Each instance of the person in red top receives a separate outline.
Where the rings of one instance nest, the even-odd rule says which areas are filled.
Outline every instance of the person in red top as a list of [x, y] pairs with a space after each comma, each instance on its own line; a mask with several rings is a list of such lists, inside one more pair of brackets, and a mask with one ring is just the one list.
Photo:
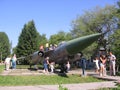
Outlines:
[[105, 76], [106, 74], [106, 61], [107, 59], [105, 55], [100, 55], [100, 76]]
[[40, 47], [40, 51], [44, 51], [44, 46], [42, 44]]

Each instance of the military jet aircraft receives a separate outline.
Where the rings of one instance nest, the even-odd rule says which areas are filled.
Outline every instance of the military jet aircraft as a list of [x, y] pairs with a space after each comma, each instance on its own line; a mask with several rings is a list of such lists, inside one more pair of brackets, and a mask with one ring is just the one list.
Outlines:
[[[69, 57], [69, 56], [76, 55], [77, 60], [80, 54], [77, 54], [87, 47], [91, 45], [94, 41], [98, 40], [98, 38], [103, 34], [99, 33], [96, 33], [98, 34], [94, 34], [81, 37], [68, 41], [64, 42], [65, 43], [60, 43], [57, 48], [53, 49], [55, 50], [43, 51], [37, 51], [30, 55], [31, 59], [30, 57], [30, 65], [35, 65], [41, 61], [46, 57], [49, 57], [49, 61], [52, 62], [53, 62], [57, 63], [62, 64], [68, 60], [70, 60]], [[72, 60], [74, 61], [73, 58]]]

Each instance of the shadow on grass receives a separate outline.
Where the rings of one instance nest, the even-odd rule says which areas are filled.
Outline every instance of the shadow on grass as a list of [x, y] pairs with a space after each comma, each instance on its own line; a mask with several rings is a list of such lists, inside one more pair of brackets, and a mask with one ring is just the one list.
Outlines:
[[57, 73], [59, 77], [60, 76], [63, 77], [68, 78], [68, 75], [65, 73]]

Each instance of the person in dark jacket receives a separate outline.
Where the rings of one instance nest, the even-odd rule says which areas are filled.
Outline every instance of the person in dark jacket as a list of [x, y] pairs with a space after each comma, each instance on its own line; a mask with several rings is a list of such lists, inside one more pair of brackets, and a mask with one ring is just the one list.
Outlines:
[[84, 55], [81, 53], [81, 64], [82, 72], [82, 76], [86, 76], [85, 70], [86, 68], [86, 58], [82, 56]]

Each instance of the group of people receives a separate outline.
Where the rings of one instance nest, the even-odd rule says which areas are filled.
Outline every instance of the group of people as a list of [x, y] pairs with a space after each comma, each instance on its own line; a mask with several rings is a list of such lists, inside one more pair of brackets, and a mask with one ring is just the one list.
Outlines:
[[53, 50], [58, 46], [55, 44], [50, 44], [49, 46], [49, 43], [46, 43], [45, 48], [42, 44], [40, 47], [40, 50], [43, 51]]
[[[55, 68], [54, 69], [55, 63], [56, 62], [51, 62], [49, 61], [49, 57], [46, 57], [43, 62], [43, 66], [44, 70], [43, 69], [44, 74], [46, 71], [48, 74], [49, 70], [52, 74], [53, 73]], [[70, 69], [70, 64], [68, 60], [67, 63], [65, 65], [66, 72], [68, 72]]]
[[[111, 75], [115, 76], [116, 75], [115, 66], [116, 62], [116, 58], [114, 54], [111, 53], [113, 52], [109, 52], [109, 56], [103, 55], [105, 54], [98, 56], [100, 57], [96, 56], [94, 61], [95, 63], [96, 69], [96, 73], [99, 73], [100, 76], [106, 76], [106, 64], [109, 60], [109, 62], [108, 66], [109, 64], [110, 75], [113, 76]], [[16, 54], [14, 54], [13, 57], [8, 57], [6, 58], [4, 64], [5, 62], [5, 70], [9, 70], [10, 66], [12, 69], [16, 69], [16, 63], [17, 57], [16, 59]], [[49, 71], [53, 73], [54, 72], [54, 68], [55, 62], [50, 62], [49, 57], [46, 57], [43, 62], [43, 66], [44, 68], [43, 72], [49, 72]], [[85, 76], [86, 62], [86, 57], [85, 59], [82, 53], [81, 54], [81, 58], [80, 56], [81, 62], [82, 72], [82, 76]], [[65, 65], [67, 73], [70, 69], [70, 64], [68, 60], [66, 64]]]
[[5, 70], [9, 70], [10, 66], [12, 69], [16, 69], [16, 63], [17, 57], [16, 59], [16, 54], [14, 54], [13, 57], [8, 56], [5, 60], [4, 64], [5, 62]]
[[46, 71], [48, 73], [49, 66], [50, 66], [50, 70], [53, 74], [54, 70], [54, 62], [49, 62], [49, 57], [46, 57], [43, 62], [43, 66], [44, 68], [43, 72], [45, 73]]
[[99, 73], [100, 76], [106, 76], [106, 66], [107, 60], [109, 62], [108, 65], [109, 65], [110, 75], [113, 76], [111, 75], [115, 76], [116, 75], [115, 66], [116, 62], [116, 58], [114, 54], [111, 53], [113, 52], [109, 52], [109, 56], [108, 57], [105, 55], [100, 55], [100, 57], [96, 57], [94, 61], [96, 65], [96, 72]]

